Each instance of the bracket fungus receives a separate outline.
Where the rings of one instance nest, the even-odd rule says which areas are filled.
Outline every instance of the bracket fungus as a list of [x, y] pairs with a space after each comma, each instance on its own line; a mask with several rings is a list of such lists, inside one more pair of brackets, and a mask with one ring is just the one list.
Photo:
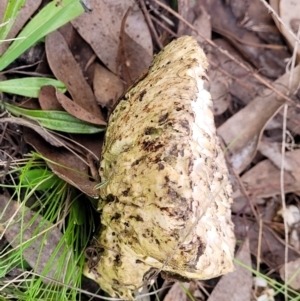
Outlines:
[[92, 266], [87, 264], [84, 271], [85, 275], [99, 283], [102, 289], [114, 297], [133, 299], [133, 292], [144, 285], [160, 272], [172, 278], [197, 279], [208, 279], [233, 271], [233, 257], [235, 242], [230, 206], [232, 190], [224, 157], [216, 134], [210, 94], [204, 87], [208, 65], [206, 56], [193, 37], [184, 36], [170, 43], [156, 56], [145, 76], [126, 93], [110, 116], [103, 149], [100, 170], [100, 175], [104, 184], [100, 190], [101, 230], [97, 238], [99, 248], [101, 255], [98, 262]]

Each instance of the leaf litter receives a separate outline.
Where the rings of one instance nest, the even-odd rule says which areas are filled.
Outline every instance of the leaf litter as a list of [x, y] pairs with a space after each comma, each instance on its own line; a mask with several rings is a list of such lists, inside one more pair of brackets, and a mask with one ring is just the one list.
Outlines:
[[[297, 16], [284, 14], [285, 9], [289, 11], [293, 1], [280, 1], [280, 10], [277, 1], [270, 1], [271, 7], [267, 8], [263, 1], [205, 1], [178, 1], [179, 15], [174, 14], [170, 4], [156, 0], [145, 1], [146, 17], [141, 5], [132, 1], [89, 1], [92, 12], [86, 12], [63, 28], [47, 35], [44, 62], [40, 62], [37, 70], [43, 70], [48, 63], [55, 78], [60, 80], [67, 86], [68, 94], [61, 94], [53, 88], [42, 87], [37, 108], [45, 110], [65, 110], [79, 119], [105, 125], [118, 99], [125, 91], [151, 63], [153, 52], [157, 53], [161, 45], [165, 45], [173, 38], [169, 32], [174, 32], [178, 36], [194, 33], [209, 58], [209, 85], [214, 103], [215, 118], [219, 136], [223, 139], [234, 188], [233, 218], [237, 238], [245, 243], [249, 240], [250, 251], [244, 250], [255, 257], [252, 266], [264, 273], [270, 272], [284, 280], [284, 266], [288, 266], [288, 278], [294, 274], [294, 280], [290, 287], [297, 289], [299, 245], [289, 246], [288, 263], [284, 257], [285, 239], [283, 219], [278, 213], [282, 206], [282, 188], [287, 205], [299, 206], [300, 159], [298, 147], [299, 139], [299, 66], [285, 69], [294, 50]], [[94, 188], [98, 180], [91, 177], [93, 168], [90, 164], [89, 155], [99, 161], [103, 140], [103, 134], [84, 137], [80, 135], [57, 136], [52, 132], [47, 133], [45, 129], [35, 130], [39, 135], [27, 129], [24, 133], [25, 140], [42, 155], [49, 159], [48, 164], [57, 175], [89, 196], [95, 197], [99, 194]], [[29, 0], [26, 6], [21, 9], [19, 25], [8, 37], [13, 38], [35, 11], [25, 12], [25, 8], [31, 7]], [[2, 121], [32, 129], [38, 125], [9, 116], [14, 119]], [[215, 294], [213, 282], [200, 281], [212, 292], [211, 299], [219, 290], [225, 294], [226, 288], [217, 288]], [[287, 130], [293, 143], [282, 140], [283, 120], [287, 121]], [[282, 142], [287, 150], [284, 163], [284, 186], [281, 182], [282, 160]], [[227, 284], [238, 295], [237, 285], [249, 290], [250, 284]], [[287, 241], [291, 241], [291, 235], [299, 234], [299, 226], [295, 225], [295, 232], [290, 229]], [[22, 100], [23, 106], [36, 106], [35, 100]], [[285, 102], [289, 104], [287, 116], [283, 115], [282, 106]], [[205, 294], [199, 294], [198, 300], [206, 300]], [[283, 301], [281, 294], [271, 297]], [[240, 296], [243, 301], [246, 295], [241, 289]], [[269, 14], [273, 10], [280, 15]], [[223, 278], [236, 277], [230, 274]], [[4, 9], [0, 5], [0, 16]], [[232, 295], [228, 295], [227, 299], [231, 301]], [[289, 40], [287, 45], [282, 38]], [[253, 288], [252, 293], [259, 293]]]

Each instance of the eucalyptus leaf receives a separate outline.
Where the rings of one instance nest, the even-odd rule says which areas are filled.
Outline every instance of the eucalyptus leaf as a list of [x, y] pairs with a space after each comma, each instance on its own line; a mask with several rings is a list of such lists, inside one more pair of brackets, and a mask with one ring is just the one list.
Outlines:
[[67, 90], [66, 89], [65, 85], [61, 82], [57, 80], [48, 78], [36, 77], [31, 77], [27, 78], [24, 78], [7, 80], [3, 81], [0, 82], [0, 91], [4, 92], [23, 96], [28, 97], [32, 97], [37, 98], [39, 95], [41, 87], [48, 85], [54, 86], [57, 89], [63, 93]]

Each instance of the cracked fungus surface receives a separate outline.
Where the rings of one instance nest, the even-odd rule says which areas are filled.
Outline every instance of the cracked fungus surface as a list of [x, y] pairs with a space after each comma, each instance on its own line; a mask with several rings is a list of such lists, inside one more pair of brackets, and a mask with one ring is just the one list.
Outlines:
[[146, 76], [127, 92], [110, 117], [103, 150], [100, 171], [102, 181], [106, 181], [100, 192], [101, 200], [98, 207], [102, 210], [101, 222], [102, 226], [98, 239], [101, 255], [96, 266], [85, 267], [85, 274], [99, 283], [102, 288], [112, 296], [128, 299], [133, 299], [133, 291], [139, 288], [160, 271], [172, 277], [178, 276], [189, 279], [206, 279], [216, 277], [233, 270], [233, 254], [235, 242], [230, 208], [232, 191], [223, 154], [216, 135], [210, 95], [203, 87], [206, 76], [207, 60], [204, 53], [194, 38], [185, 36], [173, 41], [156, 56]]

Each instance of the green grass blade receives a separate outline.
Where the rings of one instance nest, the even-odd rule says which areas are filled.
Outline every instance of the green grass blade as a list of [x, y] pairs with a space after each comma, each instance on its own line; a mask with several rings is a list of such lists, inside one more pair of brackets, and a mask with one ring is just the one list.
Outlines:
[[[56, 184], [47, 186], [44, 191], [38, 190], [48, 178], [52, 178], [51, 173], [45, 163], [39, 159], [43, 157], [37, 153], [31, 153], [27, 163], [14, 167], [11, 173], [19, 180], [18, 184], [14, 183], [14, 195], [10, 201], [1, 198], [0, 205], [0, 226], [7, 226], [6, 222], [2, 223], [3, 216], [14, 214], [14, 221], [5, 230], [5, 234], [11, 243], [0, 250], [0, 276], [4, 281], [7, 274], [17, 269], [26, 272], [32, 268], [36, 277], [27, 279], [25, 275], [20, 278], [10, 279], [5, 288], [0, 294], [15, 300], [52, 300], [73, 301], [82, 300], [76, 289], [80, 287], [81, 273], [84, 262], [84, 251], [87, 246], [91, 231], [87, 225], [93, 217], [86, 212], [85, 198], [77, 193], [78, 191], [54, 175], [57, 179]], [[82, 209], [75, 209], [82, 214], [81, 219], [82, 225], [78, 225], [71, 212], [75, 200], [77, 200], [77, 206], [81, 205]], [[39, 275], [51, 275], [51, 269], [54, 277], [61, 284], [45, 282]], [[52, 227], [59, 221], [61, 221], [60, 233]], [[14, 204], [21, 210], [8, 210]], [[10, 238], [8, 234], [12, 227], [20, 231], [10, 232]], [[30, 198], [30, 208], [24, 206]], [[57, 265], [57, 270], [53, 271], [53, 265]], [[75, 288], [71, 290], [65, 283]], [[0, 287], [4, 285], [0, 278]], [[14, 200], [19, 200], [18, 205]], [[28, 178], [31, 183], [27, 183]], [[28, 257], [28, 261], [23, 260]]]
[[65, 85], [61, 82], [60, 81], [48, 78], [34, 77], [30, 77], [28, 78], [24, 78], [8, 80], [0, 82], [0, 91], [4, 92], [23, 96], [27, 97], [31, 97], [38, 98], [40, 91], [41, 86], [49, 85], [53, 86], [63, 93], [67, 90], [66, 89]]
[[2, 25], [0, 28], [0, 43], [6, 38], [13, 25], [15, 20], [17, 17], [22, 6], [23, 5], [25, 4], [26, 0], [9, 0], [2, 20]]
[[60, 27], [71, 20], [75, 18], [85, 11], [79, 0], [63, 0], [58, 2], [56, 1], [52, 1], [37, 14], [25, 27], [18, 36], [18, 38], [23, 37], [23, 39], [19, 39], [14, 41], [0, 59], [0, 71], [6, 67], [18, 57], [26, 50], [46, 35]]
[[66, 112], [62, 111], [30, 110], [22, 108], [6, 103], [4, 105], [7, 111], [13, 115], [18, 117], [22, 117], [22, 116], [35, 121], [39, 123], [43, 127], [49, 129], [67, 133], [80, 134], [91, 134], [101, 132], [105, 130], [105, 126], [99, 126], [88, 123], [78, 119]]
[[99, 189], [106, 185], [108, 182], [108, 180], [107, 180], [105, 181], [104, 181], [96, 185], [95, 184], [95, 189]]

